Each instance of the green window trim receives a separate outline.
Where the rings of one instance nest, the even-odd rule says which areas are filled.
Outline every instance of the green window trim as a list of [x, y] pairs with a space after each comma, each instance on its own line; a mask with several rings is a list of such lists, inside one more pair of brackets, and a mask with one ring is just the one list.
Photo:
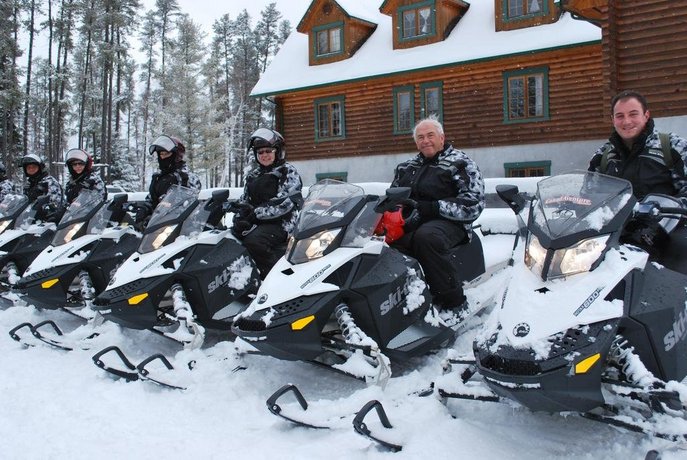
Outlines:
[[[402, 43], [426, 38], [435, 36], [437, 27], [436, 22], [436, 0], [427, 0], [405, 6], [399, 7], [397, 11], [397, 30], [399, 43]], [[404, 13], [411, 10], [419, 10], [424, 8], [430, 8], [430, 21], [429, 19], [430, 32], [423, 34], [417, 34], [408, 37], [404, 37]]]
[[439, 121], [443, 123], [443, 84], [442, 80], [437, 82], [429, 82], [420, 84], [420, 96], [421, 100], [420, 107], [420, 119], [427, 118], [430, 114], [427, 110], [427, 99], [426, 96], [428, 90], [438, 89], [438, 109], [436, 113]]
[[[313, 27], [312, 31], [313, 37], [313, 55], [315, 59], [322, 59], [343, 54], [345, 46], [344, 35], [344, 21], [338, 21], [340, 22], [331, 23]], [[329, 32], [333, 31], [336, 32], [338, 28], [339, 50], [332, 52], [319, 53], [318, 33], [327, 31]], [[331, 47], [331, 42], [329, 42], [329, 46]]]
[[[504, 177], [513, 177], [509, 174], [514, 170], [523, 169], [543, 169], [544, 176], [549, 176], [551, 173], [551, 160], [543, 160], [541, 161], [515, 162], [504, 163]], [[537, 176], [525, 176], [528, 177], [539, 177]]]
[[[315, 142], [335, 140], [340, 140], [345, 138], [345, 98], [344, 95], [315, 99], [313, 103], [315, 125], [314, 128]], [[329, 107], [326, 114], [329, 119], [321, 120], [321, 109]], [[321, 123], [327, 123], [327, 135], [321, 135]], [[338, 104], [338, 119], [332, 116]], [[338, 131], [338, 134], [329, 134], [336, 131]], [[335, 126], [338, 120], [339, 126]]]
[[349, 173], [345, 172], [337, 172], [317, 173], [315, 174], [316, 182], [325, 179], [331, 179], [338, 180], [343, 182], [347, 182], [347, 174]]
[[[502, 2], [502, 20], [504, 23], [521, 21], [541, 16], [547, 16], [549, 13], [549, 0], [542, 0], [542, 6], [541, 11], [533, 13], [529, 13], [521, 15], [511, 17], [509, 14], [509, 3], [513, 0], [496, 0]], [[529, 8], [528, 4], [533, 0], [523, 0], [523, 4], [527, 6], [529, 12]]]
[[[393, 88], [393, 107], [394, 115], [393, 134], [406, 134], [412, 132], [415, 122], [415, 102], [414, 87], [410, 85]], [[399, 95], [409, 93], [409, 114], [408, 112], [409, 119], [406, 127], [401, 126], [401, 115], [399, 105]]]
[[[515, 71], [507, 71], [503, 72], [503, 124], [527, 123], [545, 121], [550, 120], [549, 107], [549, 71], [548, 67], [540, 67], [538, 68], [528, 68]], [[542, 76], [541, 101], [541, 115], [528, 115], [526, 114], [521, 117], [512, 117], [510, 109], [511, 102], [509, 81], [516, 80], [521, 77], [525, 80], [529, 77], [535, 77], [540, 75]], [[523, 89], [523, 110], [528, 109], [528, 100], [525, 96], [526, 91]]]

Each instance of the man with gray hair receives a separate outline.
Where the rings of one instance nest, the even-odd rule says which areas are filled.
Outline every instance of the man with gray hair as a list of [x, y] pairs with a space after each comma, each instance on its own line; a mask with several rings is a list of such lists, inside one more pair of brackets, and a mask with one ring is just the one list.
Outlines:
[[401, 251], [415, 257], [421, 264], [433, 298], [433, 303], [442, 310], [451, 310], [460, 317], [467, 311], [467, 305], [462, 286], [463, 280], [459, 278], [450, 259], [450, 250], [455, 246], [469, 242], [471, 235], [471, 223], [479, 217], [484, 207], [484, 182], [478, 166], [463, 152], [446, 143], [443, 127], [434, 116], [418, 121], [412, 134], [419, 152], [414, 158], [397, 165], [391, 187], [411, 187], [411, 199], [416, 211], [411, 213], [404, 226], [404, 235], [392, 244]]

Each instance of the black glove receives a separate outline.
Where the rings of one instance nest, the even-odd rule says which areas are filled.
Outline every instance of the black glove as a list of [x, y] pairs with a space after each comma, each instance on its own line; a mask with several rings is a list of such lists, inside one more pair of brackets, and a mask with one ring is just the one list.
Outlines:
[[403, 229], [405, 234], [410, 233], [416, 230], [422, 224], [423, 220], [420, 215], [419, 209], [413, 209], [408, 212], [404, 211], [403, 214], [404, 222]]
[[418, 201], [416, 207], [423, 222], [430, 220], [439, 216], [438, 202], [434, 201]]
[[147, 202], [136, 204], [135, 208], [136, 212], [135, 217], [135, 222], [138, 224], [144, 222], [153, 212], [152, 204]]

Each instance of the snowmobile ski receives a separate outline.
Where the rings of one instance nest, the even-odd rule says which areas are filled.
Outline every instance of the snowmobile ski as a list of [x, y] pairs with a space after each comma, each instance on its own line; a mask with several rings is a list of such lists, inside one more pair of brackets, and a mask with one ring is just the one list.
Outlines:
[[[81, 339], [70, 341], [62, 340], [57, 337], [65, 337], [65, 334], [53, 320], [45, 320], [34, 325], [29, 322], [22, 323], [10, 330], [9, 334], [12, 339], [27, 346], [33, 346], [37, 343], [34, 341], [28, 342], [17, 333], [24, 328], [29, 330], [32, 336], [39, 341], [52, 347], [66, 351], [71, 351], [78, 348], [84, 350], [90, 349], [88, 341], [99, 336], [99, 332], [95, 332]], [[56, 337], [47, 336], [42, 333], [41, 329], [49, 326], [56, 335]]]
[[385, 412], [381, 403], [376, 400], [371, 400], [363, 406], [354, 418], [353, 425], [355, 432], [369, 439], [394, 452], [402, 451], [402, 446], [383, 439], [371, 431], [364, 420], [368, 413], [373, 409], [375, 409], [378, 417], [384, 428], [391, 429], [393, 428]]
[[308, 410], [308, 403], [296, 385], [292, 384], [286, 384], [271, 395], [266, 402], [268, 408], [271, 413], [299, 426], [316, 429], [329, 429], [333, 428], [325, 423], [310, 422], [300, 418], [286, 414], [283, 410], [281, 406], [277, 404], [277, 400], [287, 393], [293, 393], [298, 403], [304, 412]]
[[[154, 354], [144, 359], [138, 364], [134, 364], [119, 347], [113, 345], [106, 348], [97, 353], [92, 357], [93, 361], [97, 366], [116, 377], [123, 378], [128, 381], [146, 380], [163, 387], [173, 389], [185, 390], [186, 387], [167, 379], [157, 371], [154, 371], [147, 367], [151, 363], [158, 361], [169, 371], [174, 371], [174, 367], [168, 359], [161, 353]], [[113, 365], [106, 363], [103, 357], [113, 352], [120, 361]]]

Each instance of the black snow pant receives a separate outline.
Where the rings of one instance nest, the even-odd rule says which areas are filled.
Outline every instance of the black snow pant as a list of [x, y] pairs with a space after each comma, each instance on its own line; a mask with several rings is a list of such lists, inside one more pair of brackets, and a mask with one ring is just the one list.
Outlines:
[[422, 267], [433, 298], [433, 303], [441, 308], [449, 308], [460, 306], [465, 300], [462, 284], [463, 280], [459, 279], [455, 266], [451, 262], [450, 251], [459, 244], [463, 244], [469, 241], [467, 234], [461, 224], [441, 219], [435, 219], [422, 224], [418, 229], [405, 235], [391, 245], [418, 260]]
[[259, 269], [261, 278], [264, 279], [267, 274], [280, 258], [284, 255], [287, 238], [287, 234], [283, 229], [281, 224], [259, 224], [255, 228], [242, 238], [242, 243], [245, 246]]

